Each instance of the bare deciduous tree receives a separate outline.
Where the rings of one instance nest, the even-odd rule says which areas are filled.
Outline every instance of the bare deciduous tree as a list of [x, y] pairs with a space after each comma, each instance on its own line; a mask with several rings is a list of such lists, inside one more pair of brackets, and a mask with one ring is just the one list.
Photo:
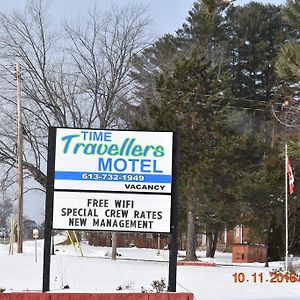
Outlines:
[[46, 184], [47, 136], [49, 126], [74, 127], [113, 128], [127, 125], [120, 118], [122, 109], [131, 101], [132, 80], [129, 76], [133, 56], [147, 46], [149, 38], [146, 33], [148, 22], [144, 16], [145, 10], [138, 6], [129, 6], [122, 8], [112, 7], [110, 12], [100, 15], [96, 8], [88, 13], [87, 19], [75, 25], [65, 24], [64, 29], [58, 33], [53, 29], [51, 21], [47, 13], [47, 6], [44, 0], [31, 0], [27, 6], [24, 12], [16, 11], [9, 15], [4, 13], [0, 14], [0, 41], [1, 75], [0, 102], [1, 108], [0, 117], [2, 125], [0, 129], [0, 161], [5, 171], [5, 177], [7, 181], [16, 167], [17, 134], [16, 125], [15, 75], [14, 66], [16, 62], [21, 64], [24, 149], [24, 166], [26, 176], [31, 177], [45, 189]]

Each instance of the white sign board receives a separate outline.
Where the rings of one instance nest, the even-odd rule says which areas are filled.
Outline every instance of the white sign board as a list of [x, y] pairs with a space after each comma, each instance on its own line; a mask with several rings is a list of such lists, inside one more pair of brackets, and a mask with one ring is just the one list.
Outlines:
[[37, 239], [38, 237], [38, 233], [39, 233], [38, 229], [33, 229], [33, 238]]
[[127, 131], [114, 131], [79, 129], [57, 128], [56, 143], [54, 189], [84, 190], [95, 191], [120, 191], [148, 193], [171, 193], [172, 171], [172, 164], [173, 132], [149, 132]]
[[69, 229], [109, 231], [123, 231], [146, 232], [170, 232], [170, 219], [171, 195], [152, 195], [109, 193], [100, 193], [72, 192], [54, 191], [53, 229]]
[[67, 229], [149, 232], [170, 232], [172, 168], [173, 132], [110, 131], [106, 130], [56, 128], [55, 161], [54, 174], [53, 219], [53, 229]]

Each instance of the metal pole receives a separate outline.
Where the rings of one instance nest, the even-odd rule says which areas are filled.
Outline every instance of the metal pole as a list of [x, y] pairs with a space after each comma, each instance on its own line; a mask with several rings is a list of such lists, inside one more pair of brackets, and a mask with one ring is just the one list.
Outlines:
[[178, 217], [179, 188], [179, 138], [178, 133], [174, 133], [173, 144], [173, 161], [172, 184], [172, 188], [171, 195], [172, 193], [171, 221], [171, 235], [170, 239], [169, 262], [169, 270], [168, 291], [171, 292], [176, 292], [177, 265], [177, 254], [178, 250], [177, 239]]
[[51, 238], [53, 219], [53, 208], [54, 186], [54, 180], [55, 162], [56, 132], [56, 128], [50, 127], [49, 130], [48, 148], [47, 171], [47, 183], [46, 196], [45, 219], [44, 246], [43, 276], [43, 284], [42, 291], [45, 292], [49, 291], [50, 287], [50, 273], [51, 251]]
[[54, 247], [55, 249], [54, 245], [55, 241], [54, 243], [54, 237], [52, 232], [51, 235], [51, 255], [55, 255], [55, 250]]
[[285, 144], [285, 224], [285, 233], [286, 237], [285, 246], [285, 270], [287, 273], [288, 267], [288, 176], [287, 172], [288, 168], [288, 160], [287, 145], [287, 141]]
[[35, 238], [35, 261], [37, 264], [37, 238]]
[[20, 64], [16, 64], [16, 75], [17, 97], [17, 125], [18, 135], [17, 144], [18, 178], [18, 215], [17, 244], [18, 253], [23, 253], [23, 163], [22, 159], [23, 151], [23, 130], [22, 121], [21, 98], [21, 91], [20, 68]]

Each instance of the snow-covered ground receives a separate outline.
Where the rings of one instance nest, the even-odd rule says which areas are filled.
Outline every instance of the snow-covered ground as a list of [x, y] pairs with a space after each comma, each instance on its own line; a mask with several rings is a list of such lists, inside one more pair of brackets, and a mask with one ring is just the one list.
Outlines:
[[[141, 292], [142, 287], [147, 290], [152, 289], [151, 284], [154, 280], [168, 279], [168, 250], [161, 250], [159, 256], [156, 249], [118, 248], [119, 257], [115, 262], [108, 258], [111, 249], [106, 247], [95, 247], [82, 243], [83, 257], [71, 245], [65, 246], [55, 246], [55, 255], [51, 257], [51, 291], [58, 291], [68, 284], [70, 292], [115, 292], [119, 288], [126, 292], [131, 291]], [[258, 263], [241, 265], [231, 264], [231, 254], [225, 253], [217, 253], [215, 259], [208, 259], [217, 263], [218, 267], [178, 266], [177, 271], [177, 290], [193, 292], [197, 300], [261, 300], [265, 299], [280, 300], [300, 300], [300, 282], [283, 282], [271, 283], [269, 272], [280, 265], [280, 263], [273, 263], [269, 268], [265, 268], [263, 264]], [[7, 292], [11, 291], [32, 290], [41, 290], [42, 285], [43, 261], [43, 241], [38, 239], [38, 263], [35, 262], [35, 252], [34, 241], [24, 242], [24, 254], [19, 254], [9, 255], [9, 245], [0, 245], [0, 288], [5, 288]], [[246, 276], [244, 283], [234, 283], [234, 273], [242, 273]], [[204, 252], [199, 252], [199, 260], [208, 261], [204, 258]], [[254, 282], [255, 275], [258, 282], [262, 275], [263, 283]], [[56, 244], [60, 240], [65, 237], [57, 237]]]

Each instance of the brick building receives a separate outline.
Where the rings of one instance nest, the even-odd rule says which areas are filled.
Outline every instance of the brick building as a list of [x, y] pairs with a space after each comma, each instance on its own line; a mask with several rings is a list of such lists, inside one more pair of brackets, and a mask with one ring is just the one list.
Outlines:
[[[169, 240], [169, 234], [143, 233], [119, 233], [117, 236], [117, 243], [118, 247], [129, 247], [148, 248], [152, 248], [157, 249], [159, 244], [161, 249], [168, 248]], [[232, 245], [237, 244], [242, 244], [247, 243], [251, 241], [250, 237], [249, 228], [240, 225], [233, 228], [235, 229], [229, 231], [225, 230], [222, 232], [219, 238], [217, 249], [221, 251], [231, 251]], [[111, 233], [107, 232], [90, 232], [88, 235], [88, 240], [91, 245], [104, 246], [111, 247]], [[197, 234], [196, 248], [200, 250], [205, 250], [206, 246], [206, 234]], [[178, 246], [180, 250], [186, 250], [186, 239], [184, 234], [182, 234], [179, 239], [180, 241]]]

